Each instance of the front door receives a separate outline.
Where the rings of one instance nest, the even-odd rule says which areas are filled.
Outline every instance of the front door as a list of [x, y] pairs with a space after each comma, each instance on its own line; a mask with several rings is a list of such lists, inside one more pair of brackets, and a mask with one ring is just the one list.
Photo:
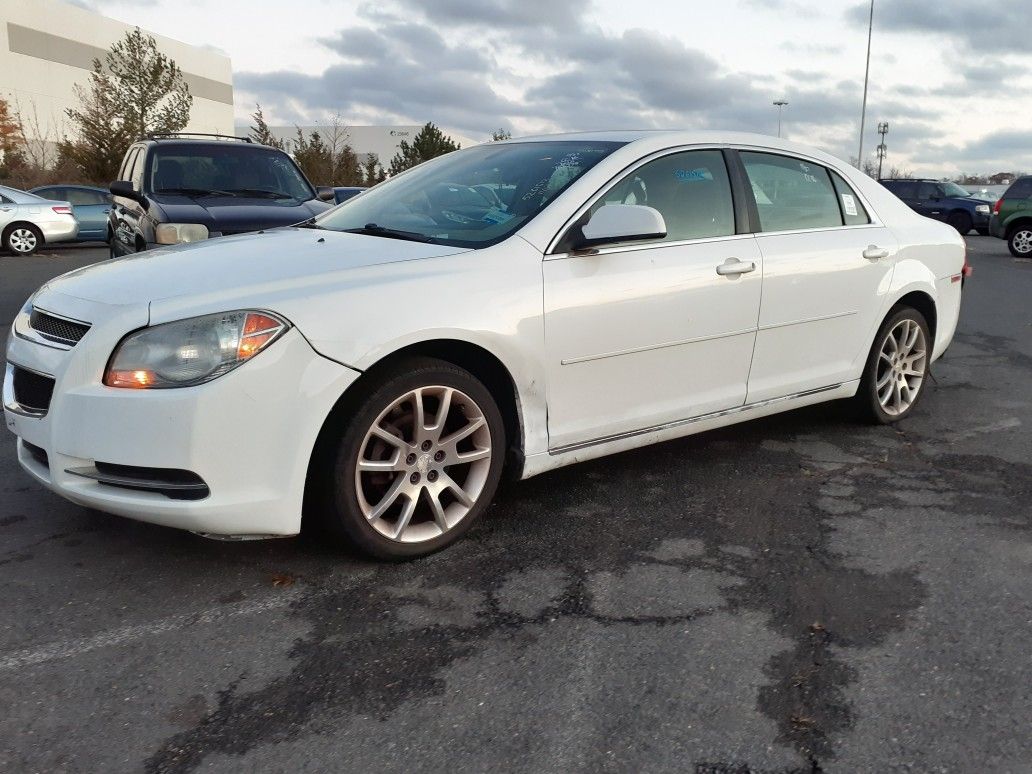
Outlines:
[[742, 151], [741, 156], [754, 194], [762, 231], [756, 237], [763, 259], [763, 296], [748, 392], [749, 404], [833, 386], [858, 378], [883, 314], [898, 242], [887, 228], [872, 221], [859, 196], [838, 173], [807, 160], [780, 155]]
[[744, 404], [760, 299], [762, 261], [753, 235], [736, 235], [731, 189], [723, 156], [718, 149], [673, 152], [645, 163], [594, 201], [591, 211], [608, 203], [644, 204], [658, 209], [666, 221], [667, 237], [653, 242], [608, 246], [591, 255], [562, 254], [546, 256], [543, 266], [546, 352], [548, 360], [548, 425], [551, 450], [599, 440]]

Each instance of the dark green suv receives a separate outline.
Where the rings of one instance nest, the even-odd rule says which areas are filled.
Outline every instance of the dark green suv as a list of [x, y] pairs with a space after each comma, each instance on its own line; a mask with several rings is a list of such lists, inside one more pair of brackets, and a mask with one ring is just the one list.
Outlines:
[[1017, 179], [1007, 190], [996, 204], [990, 222], [990, 233], [994, 236], [1007, 240], [1010, 251], [1013, 256], [1023, 258], [1032, 258], [1032, 176], [1025, 176]]

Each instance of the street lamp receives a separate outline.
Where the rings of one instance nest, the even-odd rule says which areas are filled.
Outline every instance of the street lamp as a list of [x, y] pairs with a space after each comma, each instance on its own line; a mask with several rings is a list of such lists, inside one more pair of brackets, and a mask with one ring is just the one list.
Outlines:
[[787, 100], [784, 99], [774, 100], [772, 104], [778, 107], [778, 131], [777, 135], [780, 139], [782, 132], [782, 109], [789, 104]]
[[868, 88], [870, 64], [870, 57], [873, 28], [874, 0], [871, 0], [869, 18], [869, 30], [863, 96], [859, 138], [859, 146], [857, 160], [857, 168], [863, 170], [863, 165], [862, 151]]
[[877, 146], [878, 168], [878, 179], [881, 180], [882, 176], [882, 168], [883, 162], [887, 154], [887, 146], [885, 142], [885, 136], [889, 129], [889, 124], [886, 122], [880, 122], [878, 125], [878, 132], [881, 137], [881, 143]]

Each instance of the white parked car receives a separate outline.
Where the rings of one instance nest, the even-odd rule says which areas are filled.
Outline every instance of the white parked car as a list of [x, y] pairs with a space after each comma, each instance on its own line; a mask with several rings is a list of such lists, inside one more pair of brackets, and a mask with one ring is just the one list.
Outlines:
[[71, 204], [67, 201], [51, 200], [14, 188], [0, 185], [0, 243], [4, 250], [15, 255], [30, 255], [45, 244], [50, 243], [74, 240], [78, 234], [79, 224], [74, 216]]
[[621, 132], [561, 135], [480, 145], [427, 162], [300, 226], [164, 249], [71, 272], [48, 283], [31, 298], [12, 325], [4, 392], [6, 424], [18, 437], [18, 459], [33, 478], [69, 500], [103, 511], [216, 536], [287, 536], [301, 530], [303, 509], [378, 557], [416, 556], [441, 548], [465, 532], [491, 501], [505, 465], [518, 477], [534, 476], [560, 466], [827, 400], [854, 397], [871, 419], [886, 423], [908, 416], [921, 396], [930, 365], [951, 343], [959, 313], [966, 247], [954, 229], [916, 214], [878, 184], [825, 153], [763, 136], [696, 132]]

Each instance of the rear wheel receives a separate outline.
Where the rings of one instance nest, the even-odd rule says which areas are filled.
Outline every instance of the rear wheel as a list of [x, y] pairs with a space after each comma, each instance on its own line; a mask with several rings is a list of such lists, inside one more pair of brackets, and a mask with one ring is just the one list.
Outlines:
[[931, 338], [927, 322], [920, 312], [910, 307], [900, 306], [891, 311], [879, 330], [872, 347], [856, 398], [857, 404], [865, 418], [876, 423], [889, 424], [904, 418], [910, 414], [922, 394], [929, 367], [932, 350]]
[[947, 223], [954, 228], [963, 236], [971, 231], [973, 224], [971, 216], [967, 212], [957, 211], [950, 214], [947, 219]]
[[392, 560], [422, 556], [444, 548], [462, 536], [488, 506], [497, 488], [504, 462], [505, 432], [500, 412], [487, 388], [466, 371], [444, 361], [422, 358], [403, 361], [379, 378], [340, 425], [341, 434], [330, 464], [320, 511], [325, 525], [371, 555]]
[[1013, 257], [1026, 258], [1032, 257], [1032, 225], [1021, 225], [1013, 230], [1008, 239], [1008, 246]]
[[36, 227], [28, 224], [16, 224], [5, 232], [4, 241], [4, 246], [11, 254], [27, 256], [33, 254], [44, 242], [42, 234]]

